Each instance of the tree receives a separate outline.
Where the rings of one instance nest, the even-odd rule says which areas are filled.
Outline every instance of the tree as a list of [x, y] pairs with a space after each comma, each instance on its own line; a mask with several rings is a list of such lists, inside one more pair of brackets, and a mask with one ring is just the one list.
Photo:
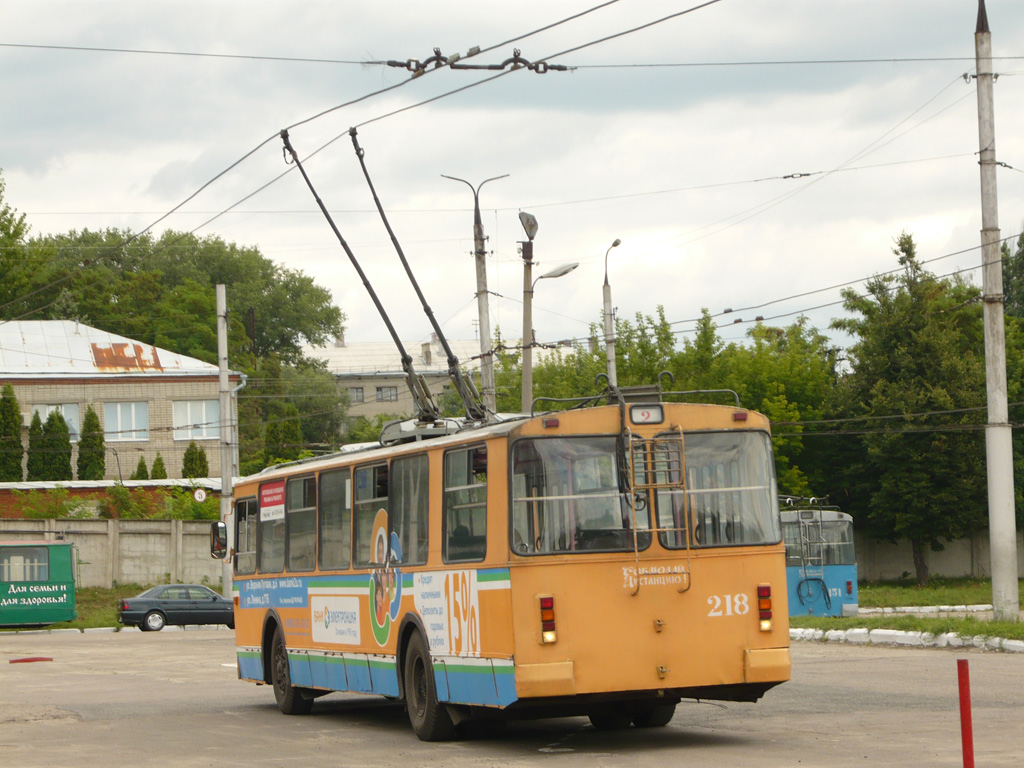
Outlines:
[[837, 481], [864, 492], [844, 503], [874, 538], [910, 540], [919, 584], [929, 581], [925, 547], [941, 551], [942, 541], [965, 536], [983, 526], [985, 518], [984, 440], [980, 428], [984, 418], [984, 367], [978, 290], [958, 279], [940, 279], [924, 270], [916, 259], [916, 248], [910, 235], [902, 233], [894, 249], [904, 273], [877, 277], [868, 282], [864, 296], [848, 288], [843, 292], [844, 306], [858, 317], [833, 321], [833, 327], [851, 333], [858, 341], [848, 350], [852, 372], [841, 385], [846, 418], [865, 417], [858, 458], [844, 466], [834, 466]]
[[0, 482], [20, 482], [23, 478], [22, 462], [24, 454], [24, 449], [21, 438], [21, 417], [18, 403], [12, 385], [5, 383], [0, 400]]
[[46, 457], [43, 451], [43, 426], [39, 411], [34, 411], [29, 430], [27, 468], [27, 478], [28, 482], [45, 480], [47, 469], [45, 462]]
[[166, 468], [161, 454], [158, 452], [152, 466], [152, 469], [150, 475], [151, 479], [166, 479], [167, 475]]
[[209, 476], [209, 469], [207, 457], [205, 451], [192, 440], [189, 444], [184, 454], [183, 460], [182, 475], [185, 478], [204, 478]]
[[44, 475], [41, 479], [53, 481], [73, 481], [73, 476], [71, 460], [72, 450], [69, 431], [65, 420], [59, 411], [53, 409], [48, 416], [43, 426], [42, 445]]
[[19, 214], [6, 203], [5, 196], [6, 184], [0, 174], [0, 255], [9, 247], [23, 243], [29, 229], [25, 214]]
[[137, 466], [130, 478], [132, 480], [149, 480], [149, 474], [144, 456], [140, 456]]
[[102, 480], [105, 474], [105, 438], [96, 412], [90, 403], [87, 408], [83, 421], [82, 433], [78, 448], [77, 473], [79, 480]]

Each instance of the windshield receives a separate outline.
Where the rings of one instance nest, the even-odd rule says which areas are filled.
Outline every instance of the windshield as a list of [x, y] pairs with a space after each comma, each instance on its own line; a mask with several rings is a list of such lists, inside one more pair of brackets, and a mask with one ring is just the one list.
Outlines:
[[[513, 448], [512, 519], [513, 550], [521, 554], [542, 554], [593, 551], [623, 551], [634, 547], [633, 514], [620, 491], [616, 451], [616, 436], [528, 439], [517, 442]], [[650, 542], [648, 509], [644, 508], [636, 511], [637, 547], [646, 548]]]
[[669, 470], [671, 483], [657, 491], [657, 516], [660, 541], [668, 548], [700, 547], [765, 544], [779, 542], [781, 535], [776, 495], [774, 466], [769, 436], [763, 432], [743, 431], [684, 433], [683, 438], [682, 482], [679, 488], [679, 470]]
[[[820, 561], [822, 565], [848, 565], [856, 563], [852, 521], [847, 520], [829, 521], [807, 524], [795, 519], [783, 522], [783, 529], [786, 546], [787, 566], [801, 566], [805, 559], [816, 563]], [[803, 534], [800, 526], [804, 527]]]

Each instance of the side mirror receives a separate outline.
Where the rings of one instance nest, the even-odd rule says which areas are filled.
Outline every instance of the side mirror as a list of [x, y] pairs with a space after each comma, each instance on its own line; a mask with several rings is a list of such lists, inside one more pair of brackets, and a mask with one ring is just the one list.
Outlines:
[[211, 522], [210, 539], [210, 547], [211, 557], [215, 559], [223, 560], [227, 553], [227, 529], [226, 524], [222, 521]]

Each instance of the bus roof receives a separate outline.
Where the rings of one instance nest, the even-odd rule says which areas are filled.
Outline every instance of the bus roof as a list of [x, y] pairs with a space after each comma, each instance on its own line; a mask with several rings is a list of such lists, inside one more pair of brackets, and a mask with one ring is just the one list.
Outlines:
[[28, 539], [24, 540], [0, 540], [0, 547], [9, 546], [70, 546], [72, 542], [61, 540], [33, 540]]

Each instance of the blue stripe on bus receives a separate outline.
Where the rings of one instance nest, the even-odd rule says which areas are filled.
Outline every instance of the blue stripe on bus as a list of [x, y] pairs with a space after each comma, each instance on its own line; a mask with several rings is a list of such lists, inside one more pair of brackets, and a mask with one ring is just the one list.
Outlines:
[[303, 687], [312, 687], [313, 683], [308, 653], [295, 653], [289, 652], [288, 654], [290, 677], [292, 685]]
[[[450, 703], [491, 706], [507, 706], [516, 701], [514, 670], [511, 666], [495, 666], [493, 662], [486, 662], [482, 664], [464, 664], [455, 659], [447, 659], [435, 663], [435, 677], [437, 684], [439, 699]], [[446, 688], [446, 697], [442, 699], [441, 690]]]
[[382, 656], [371, 656], [368, 661], [373, 693], [388, 696], [397, 697], [399, 693], [397, 669], [394, 659]]
[[236, 654], [240, 679], [263, 681], [263, 667], [261, 658], [259, 652], [249, 652], [237, 651]]
[[436, 693], [438, 700], [446, 702], [451, 701], [445, 668], [443, 662], [435, 660], [432, 663], [434, 673]]
[[[386, 656], [358, 654], [321, 654], [313, 652], [289, 652], [288, 657], [292, 685], [326, 690], [370, 693], [393, 697], [399, 696], [399, 683], [394, 659]], [[465, 664], [456, 658], [433, 661], [438, 700], [457, 704], [507, 707], [517, 700], [514, 669], [511, 664], [474, 659]], [[263, 665], [259, 651], [240, 651], [236, 652], [240, 679], [263, 681]]]

